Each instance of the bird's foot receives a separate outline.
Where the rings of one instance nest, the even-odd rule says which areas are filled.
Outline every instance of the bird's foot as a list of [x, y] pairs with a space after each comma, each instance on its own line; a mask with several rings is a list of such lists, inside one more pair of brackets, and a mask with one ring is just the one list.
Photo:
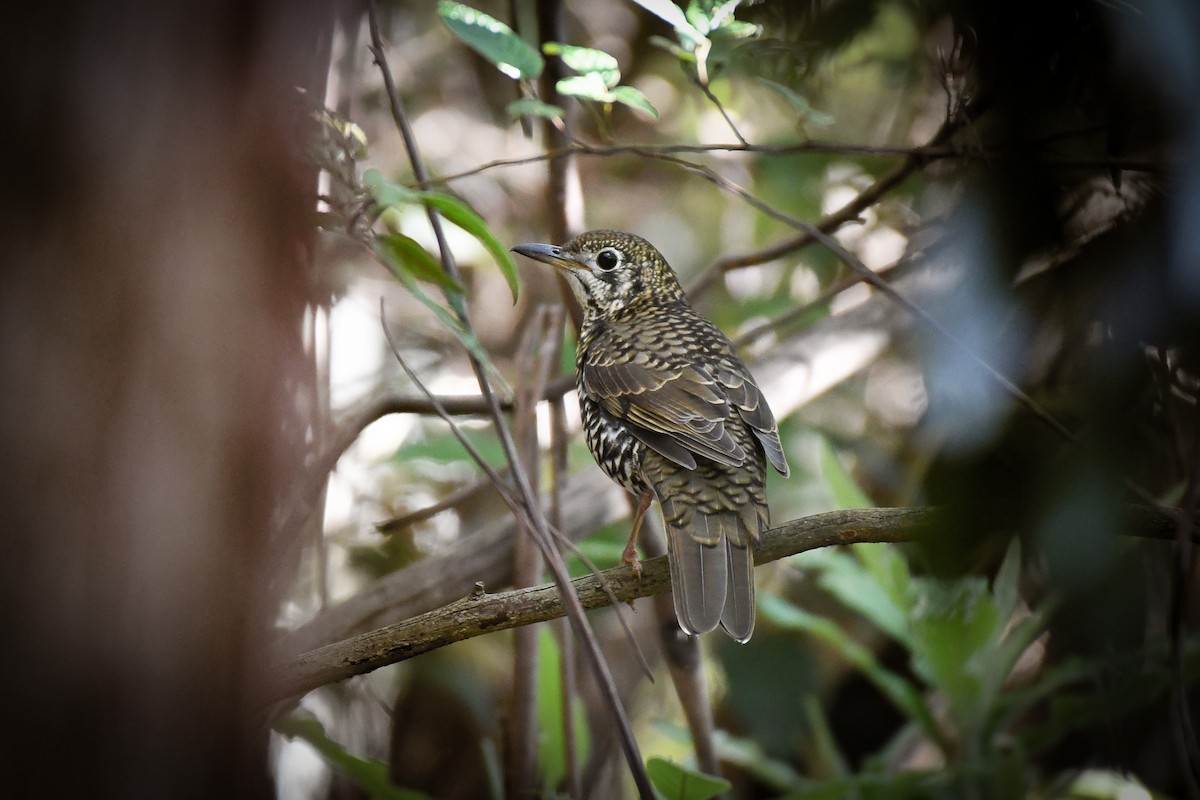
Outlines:
[[640, 577], [642, 570], [642, 566], [637, 554], [636, 547], [631, 541], [622, 553], [622, 562], [630, 567], [635, 577]]
[[647, 491], [640, 499], [634, 512], [631, 533], [622, 556], [622, 561], [631, 567], [634, 576], [640, 578], [642, 567], [637, 555], [636, 546], [641, 526], [646, 512], [653, 499], [653, 495]]

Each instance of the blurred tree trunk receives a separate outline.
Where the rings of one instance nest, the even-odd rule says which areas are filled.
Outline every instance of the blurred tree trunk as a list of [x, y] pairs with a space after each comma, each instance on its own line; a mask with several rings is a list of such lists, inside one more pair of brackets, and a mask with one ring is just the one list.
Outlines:
[[0, 54], [10, 86], [0, 228], [6, 253], [0, 298], [0, 441], [5, 544], [0, 566], [4, 707], [3, 794], [8, 797], [261, 797], [269, 794], [264, 711], [257, 699], [271, 677], [261, 671], [288, 546], [272, 527], [300, 470], [308, 412], [297, 399], [309, 378], [301, 335], [304, 310], [315, 294], [305, 252], [316, 174], [300, 161], [307, 111], [299, 86], [320, 98], [328, 56], [328, 12], [315, 3], [186, 1], [169, 3], [68, 3], [25, 10], [25, 25], [6, 25]]

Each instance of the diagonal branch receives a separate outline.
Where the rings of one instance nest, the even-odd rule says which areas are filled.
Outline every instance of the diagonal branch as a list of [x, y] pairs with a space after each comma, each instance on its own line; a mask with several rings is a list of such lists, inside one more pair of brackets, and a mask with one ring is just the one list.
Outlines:
[[[978, 118], [989, 104], [985, 101], [975, 100], [960, 116], [948, 117], [926, 145], [908, 150], [903, 161], [881, 176], [845, 205], [814, 223], [803, 227], [800, 233], [766, 248], [749, 253], [721, 258], [697, 276], [688, 289], [689, 296], [695, 297], [707, 291], [721, 275], [734, 269], [762, 263], [795, 251], [820, 240], [819, 234], [829, 234], [851, 221], [918, 170], [934, 160], [941, 158], [946, 145], [960, 128]], [[952, 153], [961, 155], [951, 148]]]
[[[467, 638], [562, 617], [565, 609], [557, 586], [552, 585], [488, 594], [480, 583], [468, 597], [405, 621], [306, 652], [276, 667], [282, 698], [402, 661]], [[891, 543], [916, 541], [934, 527], [939, 509], [928, 507], [843, 510], [796, 519], [763, 532], [754, 557], [759, 565], [811, 550], [838, 545], [887, 542]], [[669, 568], [665, 555], [644, 561], [640, 580], [624, 565], [573, 580], [572, 592], [584, 609], [610, 606], [613, 597], [622, 602], [664, 593], [670, 590]], [[1177, 536], [1177, 526], [1154, 508], [1130, 504], [1123, 509], [1127, 534], [1171, 541]]]
[[[580, 642], [617, 729], [619, 742], [640, 796], [650, 798], [655, 796], [628, 718], [625, 713], [614, 681], [581, 605], [572, 591], [565, 562], [551, 540], [546, 519], [517, 451], [514, 441], [484, 367], [472, 353], [468, 352], [468, 358], [487, 403], [495, 430], [511, 470], [527, 524], [522, 526], [541, 552], [559, 590], [574, 632]], [[422, 188], [429, 188], [429, 175], [419, 154], [418, 147], [385, 56], [375, 0], [368, 0], [367, 7], [372, 55], [382, 74], [393, 118], [403, 138], [414, 173]], [[443, 265], [448, 275], [456, 280], [460, 278], [456, 262], [446, 239], [439, 214], [431, 205], [427, 210], [431, 227], [438, 243]], [[472, 328], [466, 308], [459, 298], [448, 294], [447, 299], [468, 331]]]
[[[561, 617], [565, 608], [555, 585], [487, 594], [480, 585], [467, 597], [417, 617], [308, 652], [277, 668], [281, 678], [277, 683], [286, 697], [413, 657], [466, 638]], [[766, 563], [788, 555], [835, 544], [911, 540], [931, 520], [931, 510], [901, 508], [829, 513], [794, 521], [764, 532], [755, 554], [757, 563]], [[669, 569], [665, 555], [643, 562], [640, 580], [626, 564], [572, 581], [573, 594], [585, 609], [604, 607], [611, 602], [602, 585], [606, 582], [617, 600], [622, 602], [670, 591]]]

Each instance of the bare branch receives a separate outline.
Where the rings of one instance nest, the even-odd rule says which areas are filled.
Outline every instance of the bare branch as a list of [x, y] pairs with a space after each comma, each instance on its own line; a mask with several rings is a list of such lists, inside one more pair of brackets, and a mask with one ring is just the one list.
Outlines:
[[[443, 607], [402, 622], [304, 653], [277, 668], [282, 696], [290, 696], [392, 664], [467, 638], [562, 617], [565, 609], [556, 585], [487, 594], [480, 585], [471, 595]], [[938, 510], [934, 507], [864, 509], [835, 511], [794, 520], [763, 532], [754, 557], [759, 565], [811, 550], [840, 544], [914, 542], [933, 527]], [[572, 587], [581, 605], [588, 610], [608, 606], [613, 595], [620, 603], [664, 593], [670, 590], [669, 568], [665, 555], [642, 562], [643, 571], [639, 579], [626, 564], [573, 580]], [[1144, 538], [1174, 540], [1178, 528], [1155, 509], [1143, 506], [1125, 506], [1127, 534]]]
[[[772, 246], [751, 253], [720, 259], [699, 275], [689, 288], [689, 295], [697, 296], [708, 290], [719, 276], [734, 269], [775, 259], [820, 240], [818, 233], [829, 234], [853, 220], [912, 174], [932, 161], [945, 156], [936, 155], [961, 127], [979, 116], [986, 107], [986, 103], [977, 101], [970, 106], [969, 113], [947, 118], [925, 147], [909, 148], [903, 161], [883, 175], [844, 206], [810, 225], [801, 226], [802, 232]], [[955, 155], [962, 155], [952, 147], [949, 152]]]
[[387, 519], [375, 524], [375, 528], [379, 533], [387, 535], [400, 531], [443, 512], [478, 499], [480, 495], [495, 487], [490, 479], [467, 484], [458, 488], [438, 502]]
[[[576, 141], [566, 145], [528, 156], [492, 160], [470, 169], [431, 178], [430, 185], [442, 185], [500, 168], [530, 165], [570, 155], [589, 157], [609, 157], [623, 155], [635, 155], [652, 158], [674, 154], [739, 153], [767, 156], [802, 154], [835, 154], [863, 157], [914, 157], [925, 163], [950, 159], [977, 159], [994, 156], [995, 149], [988, 151], [972, 151], [954, 147], [869, 145], [816, 141], [799, 142], [785, 145], [756, 145], [736, 143], [712, 144], [598, 144]], [[1085, 158], [1055, 155], [1047, 155], [1040, 162], [1052, 167], [1076, 170], [1113, 169], [1135, 172], [1157, 173], [1163, 171], [1163, 165], [1144, 159], [1116, 157]]]
[[[390, 626], [304, 653], [279, 669], [282, 676], [278, 684], [289, 694], [296, 694], [425, 653], [455, 641], [563, 616], [563, 604], [555, 586], [551, 585], [491, 594], [479, 591], [449, 605]], [[908, 541], [930, 519], [930, 509], [912, 509], [882, 509], [824, 514], [794, 521], [764, 532], [756, 553], [756, 563], [765, 563], [788, 555], [834, 544], [875, 541]], [[670, 589], [669, 570], [665, 555], [643, 562], [641, 579], [634, 577], [630, 567], [623, 565], [572, 581], [572, 587], [584, 609], [602, 608], [611, 602], [602, 585], [607, 583], [613, 595], [622, 602], [666, 592]]]

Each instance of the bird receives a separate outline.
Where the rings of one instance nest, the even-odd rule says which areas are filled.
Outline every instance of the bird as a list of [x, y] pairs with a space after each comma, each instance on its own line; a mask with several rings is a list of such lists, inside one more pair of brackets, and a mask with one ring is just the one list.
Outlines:
[[637, 566], [635, 544], [644, 515], [657, 499], [666, 529], [674, 607], [681, 630], [694, 636], [720, 627], [741, 644], [751, 639], [755, 623], [753, 546], [769, 523], [765, 486], [767, 461], [784, 477], [790, 473], [774, 416], [754, 379], [721, 329], [692, 308], [672, 268], [653, 245], [635, 234], [610, 230], [591, 230], [561, 245], [530, 243], [513, 246], [512, 251], [556, 268], [566, 279], [583, 310], [576, 355], [576, 382], [584, 433], [590, 450], [603, 472], [639, 499], [625, 560]]

